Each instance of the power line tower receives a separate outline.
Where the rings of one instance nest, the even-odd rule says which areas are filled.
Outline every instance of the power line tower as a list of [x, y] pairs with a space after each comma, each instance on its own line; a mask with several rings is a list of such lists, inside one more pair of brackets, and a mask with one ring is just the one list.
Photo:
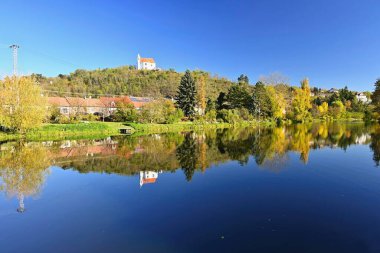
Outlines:
[[9, 47], [12, 49], [13, 55], [13, 75], [16, 76], [17, 74], [17, 64], [18, 50], [19, 46], [15, 44], [14, 44]]

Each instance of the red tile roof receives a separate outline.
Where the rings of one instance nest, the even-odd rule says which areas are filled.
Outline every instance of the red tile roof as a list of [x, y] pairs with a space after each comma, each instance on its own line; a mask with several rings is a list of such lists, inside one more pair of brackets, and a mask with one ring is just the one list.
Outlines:
[[76, 97], [66, 97], [67, 100], [70, 105], [71, 106], [78, 107], [82, 107], [84, 103], [85, 98], [84, 100], [84, 98]]
[[131, 103], [131, 101], [128, 96], [124, 96], [120, 97], [100, 97], [100, 100], [105, 106], [110, 107], [115, 107], [119, 106], [116, 104], [120, 103], [124, 103], [126, 104]]
[[155, 62], [153, 58], [140, 58], [140, 62], [156, 63]]
[[48, 97], [48, 104], [52, 106], [67, 107], [71, 106], [70, 105], [66, 99], [67, 98], [61, 97]]
[[156, 182], [156, 178], [146, 178], [148, 179], [144, 179], [142, 180], [143, 184], [154, 183]]
[[84, 101], [84, 102], [83, 106], [88, 107], [105, 107], [104, 103], [99, 99], [87, 98]]

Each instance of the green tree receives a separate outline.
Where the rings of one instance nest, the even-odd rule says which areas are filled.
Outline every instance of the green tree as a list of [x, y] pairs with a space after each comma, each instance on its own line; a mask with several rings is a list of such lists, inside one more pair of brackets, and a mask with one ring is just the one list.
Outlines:
[[375, 83], [375, 90], [372, 95], [372, 104], [374, 105], [374, 109], [379, 115], [380, 113], [380, 77]]
[[239, 84], [231, 86], [227, 94], [226, 99], [230, 109], [245, 108], [250, 108], [250, 107], [252, 103], [252, 99], [249, 93], [245, 84]]
[[348, 89], [346, 85], [344, 88], [339, 90], [339, 96], [340, 100], [344, 103], [347, 101], [352, 101], [354, 98], [355, 97], [353, 92], [349, 90]]
[[226, 103], [227, 103], [226, 94], [224, 92], [220, 92], [218, 98], [217, 96], [216, 105], [216, 109], [219, 110], [227, 109], [227, 107], [228, 107]]
[[249, 79], [247, 75], [241, 74], [238, 78], [238, 83], [241, 84], [241, 83], [244, 84], [249, 84]]
[[184, 75], [181, 79], [176, 99], [177, 101], [177, 106], [183, 111], [185, 116], [189, 117], [193, 116], [195, 112], [196, 100], [196, 89], [195, 82], [189, 70], [187, 70]]
[[47, 112], [47, 103], [46, 99], [42, 94], [41, 88], [32, 78], [26, 77], [15, 77], [7, 77], [2, 81], [0, 83], [0, 125], [1, 125], [17, 132], [24, 133], [33, 128], [40, 126], [46, 118]]
[[197, 144], [194, 138], [192, 133], [187, 133], [189, 134], [186, 134], [185, 138], [181, 145], [178, 146], [176, 150], [176, 156], [182, 169], [184, 172], [187, 181], [191, 181], [192, 177], [194, 174], [197, 164], [198, 159]]
[[121, 102], [116, 105], [118, 106], [116, 111], [114, 115], [113, 115], [115, 120], [120, 122], [127, 121], [133, 122], [137, 120], [138, 118], [138, 114], [133, 104]]
[[256, 116], [261, 117], [271, 117], [272, 115], [272, 109], [271, 100], [268, 95], [267, 89], [263, 83], [259, 81], [255, 84], [252, 100], [252, 107], [251, 109]]

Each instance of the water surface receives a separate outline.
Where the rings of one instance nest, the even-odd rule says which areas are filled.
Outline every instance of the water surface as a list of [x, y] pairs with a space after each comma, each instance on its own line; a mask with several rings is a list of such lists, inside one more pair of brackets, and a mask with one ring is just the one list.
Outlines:
[[321, 123], [269, 129], [240, 128], [197, 132], [154, 135], [141, 137], [109, 138], [102, 140], [71, 140], [55, 142], [24, 142], [4, 143], [0, 145], [0, 175], [1, 179], [0, 212], [0, 252], [380, 252], [380, 167], [380, 127], [360, 124], [331, 124]]

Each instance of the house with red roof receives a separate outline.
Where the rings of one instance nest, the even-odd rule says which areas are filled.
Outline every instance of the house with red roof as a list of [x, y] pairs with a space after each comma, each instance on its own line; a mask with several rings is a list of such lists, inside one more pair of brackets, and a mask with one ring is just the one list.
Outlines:
[[120, 97], [101, 97], [99, 98], [102, 103], [104, 104], [105, 108], [105, 115], [108, 116], [112, 114], [119, 108], [121, 104], [133, 104], [128, 96], [122, 96]]
[[153, 98], [143, 97], [135, 97], [121, 96], [119, 97], [81, 98], [82, 97], [48, 97], [48, 103], [50, 107], [57, 107], [61, 114], [68, 116], [76, 115], [81, 114], [92, 114], [107, 117], [111, 115], [123, 104], [131, 104], [138, 110], [142, 108], [146, 104], [153, 101]]
[[60, 113], [67, 116], [81, 114], [86, 114], [103, 115], [105, 111], [106, 107], [100, 99], [87, 98], [73, 97], [48, 97], [48, 105], [51, 107], [55, 107], [59, 109]]
[[155, 60], [152, 58], [142, 58], [138, 53], [137, 58], [137, 69], [140, 70], [157, 70]]
[[65, 97], [48, 97], [47, 99], [50, 107], [54, 107], [58, 108], [61, 114], [64, 115], [69, 116], [70, 114], [70, 105]]

